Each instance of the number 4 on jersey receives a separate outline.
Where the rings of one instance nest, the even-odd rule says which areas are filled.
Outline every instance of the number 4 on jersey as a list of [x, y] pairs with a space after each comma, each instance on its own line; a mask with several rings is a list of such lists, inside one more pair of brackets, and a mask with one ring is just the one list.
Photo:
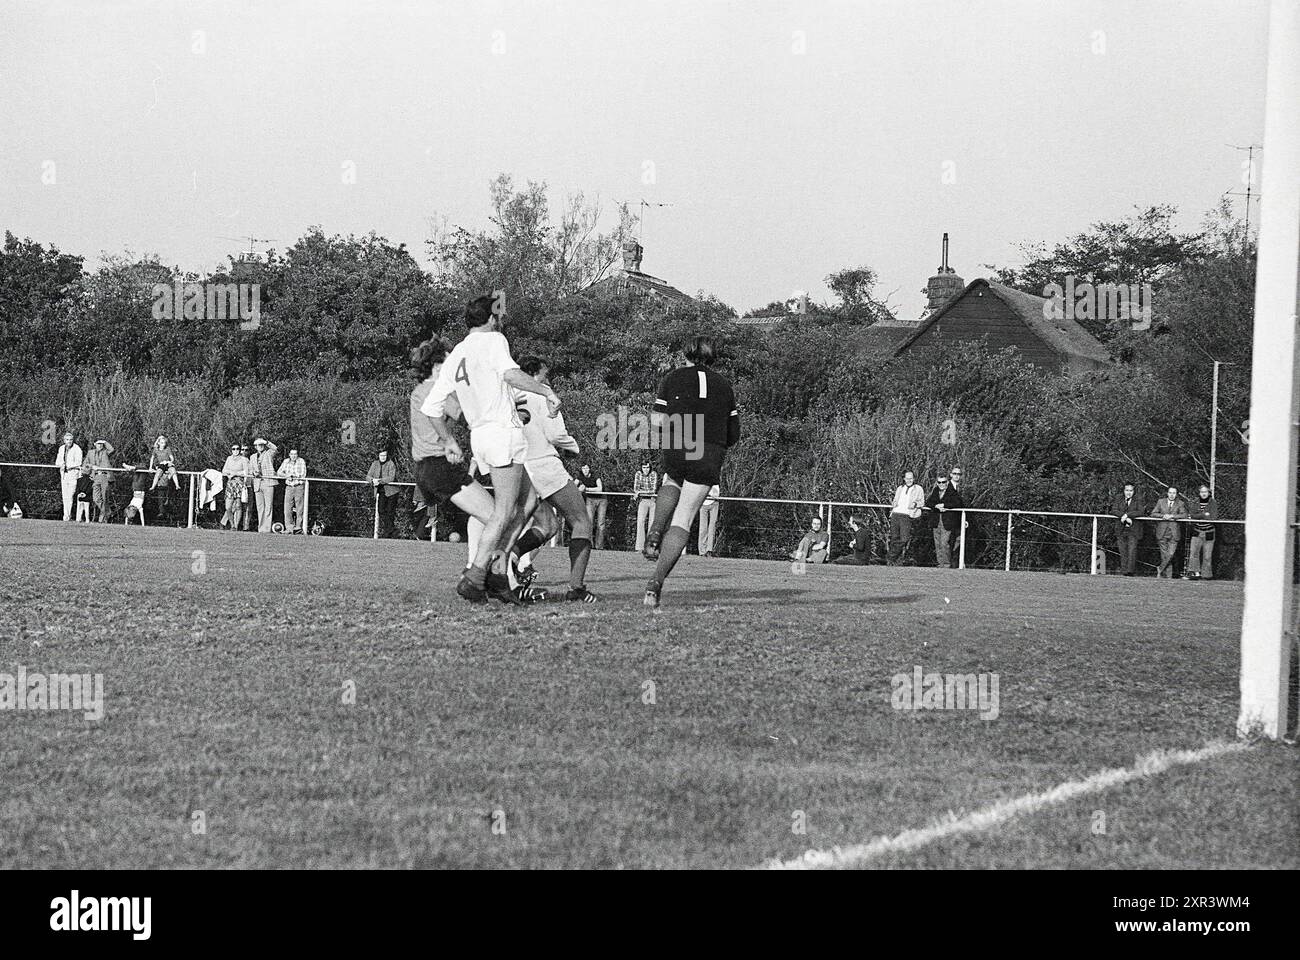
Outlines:
[[466, 369], [466, 362], [465, 358], [462, 358], [458, 366], [454, 380], [457, 382], [464, 382], [468, 387], [470, 383]]

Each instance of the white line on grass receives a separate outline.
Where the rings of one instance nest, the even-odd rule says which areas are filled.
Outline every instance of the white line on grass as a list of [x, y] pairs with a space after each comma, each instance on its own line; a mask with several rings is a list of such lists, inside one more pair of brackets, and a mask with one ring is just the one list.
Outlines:
[[1028, 814], [1089, 794], [1098, 792], [1139, 779], [1157, 775], [1175, 766], [1196, 763], [1219, 756], [1249, 749], [1248, 743], [1214, 741], [1197, 750], [1156, 751], [1139, 758], [1131, 768], [1103, 770], [1082, 780], [1069, 781], [1048, 791], [1003, 801], [961, 817], [951, 814], [923, 828], [906, 830], [892, 837], [879, 837], [867, 843], [828, 850], [809, 850], [801, 857], [788, 861], [770, 860], [761, 865], [768, 869], [810, 869], [859, 865], [888, 853], [908, 852], [945, 838], [987, 830]]

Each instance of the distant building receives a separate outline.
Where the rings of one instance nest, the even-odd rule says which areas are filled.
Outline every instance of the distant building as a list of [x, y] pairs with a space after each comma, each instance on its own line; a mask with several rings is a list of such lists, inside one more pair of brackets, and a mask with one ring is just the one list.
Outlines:
[[622, 265], [611, 274], [586, 288], [584, 294], [626, 297], [644, 306], [665, 305], [676, 303], [695, 304], [697, 299], [672, 286], [662, 279], [643, 272], [641, 268], [644, 249], [636, 239], [629, 238], [622, 242]]
[[[1014, 346], [1026, 361], [1045, 370], [1062, 373], [1077, 373], [1100, 368], [1110, 364], [1109, 353], [1103, 345], [1076, 321], [1067, 318], [1055, 319], [1046, 315], [1044, 308], [1050, 301], [986, 279], [976, 279], [947, 299], [916, 326], [892, 353], [896, 358], [916, 348], [935, 345], [941, 336], [945, 343], [985, 340], [994, 351]], [[943, 296], [943, 286], [935, 291]]]

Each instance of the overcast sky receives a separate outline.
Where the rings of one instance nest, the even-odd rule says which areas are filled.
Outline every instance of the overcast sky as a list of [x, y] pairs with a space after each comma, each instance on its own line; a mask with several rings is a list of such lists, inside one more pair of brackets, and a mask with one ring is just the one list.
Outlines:
[[489, 180], [499, 172], [549, 183], [553, 199], [576, 189], [601, 198], [611, 225], [619, 199], [673, 204], [649, 210], [644, 227], [644, 269], [691, 293], [703, 288], [743, 311], [805, 288], [821, 299], [826, 273], [847, 266], [870, 265], [904, 317], [920, 314], [923, 284], [939, 263], [941, 233], [952, 235], [952, 263], [967, 281], [985, 273], [982, 264], [1015, 262], [1019, 242], [1057, 239], [1153, 203], [1173, 203], [1190, 229], [1226, 191], [1241, 189], [1243, 155], [1226, 145], [1261, 142], [1267, 11], [1264, 0], [1205, 2], [1006, 0], [859, 2], [427, 2], [20, 2], [0, 0], [0, 227], [97, 261], [101, 252], [155, 253], [185, 268], [212, 268], [240, 248], [226, 237], [254, 235], [282, 249], [315, 223], [330, 233], [374, 232], [407, 245], [423, 264], [431, 215], [472, 226], [486, 223]]

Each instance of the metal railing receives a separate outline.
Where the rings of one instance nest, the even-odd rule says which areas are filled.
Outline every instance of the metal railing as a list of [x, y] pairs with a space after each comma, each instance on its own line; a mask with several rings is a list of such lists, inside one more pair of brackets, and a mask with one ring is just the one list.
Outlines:
[[[1115, 521], [1112, 514], [989, 508], [962, 508], [953, 546], [957, 569], [975, 566], [1013, 570], [1013, 547], [1039, 547], [1038, 559], [1020, 564], [1031, 569], [1085, 569], [1093, 576], [1104, 571], [1108, 551], [1101, 541], [1101, 521]], [[873, 556], [881, 560], [891, 504], [843, 501], [718, 496], [720, 519], [727, 504], [734, 515], [726, 525], [719, 520], [720, 537], [713, 551], [723, 556], [784, 559], [800, 538], [808, 515], [821, 516], [829, 537], [827, 555], [833, 555], [836, 536], [846, 530], [848, 514], [872, 512], [866, 519], [873, 525]], [[326, 520], [325, 531], [333, 535], [366, 535], [379, 540], [381, 532], [380, 486], [395, 486], [408, 490], [416, 486], [410, 481], [395, 480], [378, 486], [369, 480], [309, 476], [305, 481], [300, 530], [307, 534], [314, 518]], [[601, 491], [613, 514], [597, 537], [602, 546], [630, 549], [635, 542], [637, 495], [630, 491]], [[418, 536], [431, 527], [431, 541], [457, 531], [465, 522], [459, 511], [439, 513], [435, 507], [419, 522], [399, 510], [394, 532]], [[199, 501], [202, 471], [176, 471], [188, 481], [184, 507], [184, 527], [202, 526], [215, 512]], [[42, 509], [31, 511], [22, 497], [17, 498], [28, 516], [62, 516], [59, 488], [51, 490], [21, 488], [40, 495]], [[987, 530], [972, 538], [970, 520], [983, 517], [1004, 518], [994, 539]], [[1197, 521], [1179, 517], [1180, 550], [1190, 522], [1212, 523], [1219, 527], [1244, 526], [1244, 520]], [[0, 470], [58, 470], [56, 465], [0, 461]], [[924, 536], [913, 537], [912, 563], [928, 556]], [[164, 525], [180, 525], [170, 512], [163, 510]], [[1050, 565], [1042, 560], [1043, 548], [1060, 563]], [[1073, 559], [1086, 547], [1086, 564]], [[1165, 522], [1163, 517], [1142, 517], [1142, 522]], [[1026, 532], [1026, 525], [1040, 531], [1034, 540]], [[106, 471], [117, 474], [132, 472], [118, 467]], [[1021, 524], [1021, 537], [1015, 538], [1016, 523]], [[1066, 529], [1050, 527], [1051, 522], [1065, 525]], [[370, 487], [369, 496], [356, 496]], [[837, 527], [836, 515], [846, 521]], [[249, 508], [255, 497], [250, 489]]]

